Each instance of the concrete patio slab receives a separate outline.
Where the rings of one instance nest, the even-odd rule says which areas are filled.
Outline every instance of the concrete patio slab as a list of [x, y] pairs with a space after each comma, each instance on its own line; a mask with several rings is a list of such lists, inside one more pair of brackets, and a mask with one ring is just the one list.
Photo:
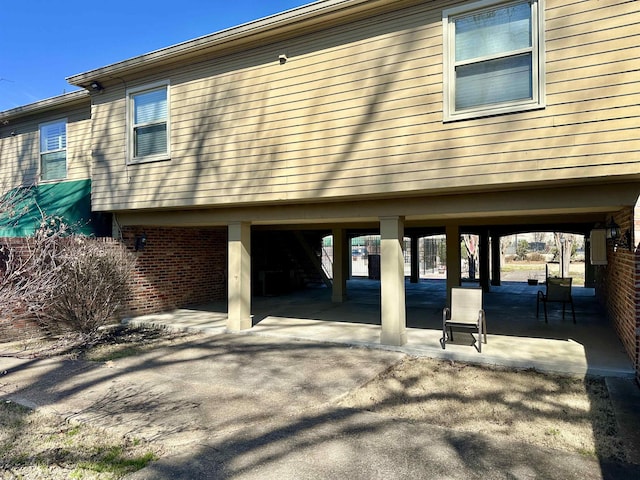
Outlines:
[[[591, 289], [575, 287], [573, 291], [577, 322], [573, 325], [570, 312], [563, 318], [561, 308], [550, 308], [547, 324], [542, 314], [536, 319], [536, 294], [541, 286], [530, 286], [525, 283], [507, 283], [483, 295], [488, 327], [488, 341], [480, 354], [471, 345], [471, 338], [463, 334], [443, 350], [440, 345], [442, 334], [442, 310], [446, 301], [445, 283], [441, 281], [425, 281], [415, 284], [407, 283], [407, 343], [400, 347], [381, 345], [380, 338], [379, 282], [361, 279], [348, 281], [348, 299], [342, 303], [332, 303], [329, 288], [310, 289], [278, 297], [254, 297], [252, 309], [254, 327], [241, 333], [353, 345], [401, 352], [420, 356], [520, 368], [534, 368], [541, 371], [579, 375], [589, 374], [632, 378], [636, 373], [612, 327], [608, 322]], [[128, 319], [129, 323], [162, 325], [170, 328], [200, 330], [212, 333], [226, 332], [226, 303], [214, 303], [157, 315], [151, 315]]]

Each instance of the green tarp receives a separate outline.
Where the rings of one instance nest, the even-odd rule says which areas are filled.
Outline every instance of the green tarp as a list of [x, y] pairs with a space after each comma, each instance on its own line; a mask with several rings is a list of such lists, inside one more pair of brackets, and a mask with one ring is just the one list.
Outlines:
[[39, 226], [43, 217], [43, 213], [48, 216], [61, 217], [65, 223], [74, 227], [74, 232], [89, 235], [94, 233], [91, 223], [91, 180], [80, 180], [17, 188], [5, 193], [0, 204], [0, 237], [22, 237], [31, 236]]

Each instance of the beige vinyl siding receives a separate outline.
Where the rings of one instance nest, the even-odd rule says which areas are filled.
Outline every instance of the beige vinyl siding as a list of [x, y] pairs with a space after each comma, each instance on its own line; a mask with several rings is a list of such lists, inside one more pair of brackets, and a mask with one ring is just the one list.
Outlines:
[[[66, 150], [67, 166], [67, 176], [64, 180], [78, 180], [91, 178], [91, 124], [89, 99], [87, 98], [86, 105], [46, 112], [22, 118], [12, 119], [0, 129], [0, 186], [3, 191], [19, 186], [33, 185], [40, 182], [40, 154], [39, 125], [52, 121], [66, 119], [67, 123], [67, 146]], [[14, 137], [10, 132], [15, 132]]]
[[0, 190], [4, 192], [21, 185], [30, 185], [36, 183], [39, 170], [39, 154], [38, 121], [32, 121], [18, 120], [4, 126], [0, 126]]
[[[357, 196], [378, 197], [531, 186], [554, 180], [577, 184], [613, 176], [637, 178], [640, 171], [640, 147], [636, 136], [640, 121], [640, 75], [638, 71], [640, 13], [625, 1], [597, 2], [546, 0], [546, 109], [443, 124], [442, 119], [442, 10], [453, 2], [433, 2], [281, 42], [225, 58], [207, 58], [171, 70], [151, 72], [146, 78], [127, 81], [128, 88], [167, 79], [171, 82], [171, 161], [126, 166], [124, 85], [111, 87], [94, 99], [94, 208], [100, 210], [227, 205], [351, 198]], [[277, 55], [285, 53], [290, 60], [280, 66]]]
[[91, 178], [91, 166], [92, 162], [91, 149], [91, 131], [90, 106], [73, 112], [67, 115], [67, 180], [79, 180]]

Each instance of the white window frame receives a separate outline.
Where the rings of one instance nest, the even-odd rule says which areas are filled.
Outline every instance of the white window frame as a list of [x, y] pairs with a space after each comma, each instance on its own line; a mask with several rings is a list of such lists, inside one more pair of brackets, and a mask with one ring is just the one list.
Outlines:
[[[127, 89], [126, 94], [127, 142], [127, 164], [133, 164], [169, 160], [171, 157], [171, 131], [170, 120], [171, 116], [170, 107], [170, 81], [160, 81], [157, 82]], [[166, 89], [167, 107], [167, 115], [164, 122], [154, 122], [157, 124], [166, 123], [167, 147], [166, 151], [158, 154], [136, 157], [135, 154], [135, 128], [146, 125], [145, 124], [135, 125], [135, 111], [133, 99], [136, 95], [162, 89]]]
[[[532, 45], [530, 49], [532, 57], [532, 98], [478, 106], [457, 110], [455, 104], [456, 85], [455, 64], [455, 19], [476, 12], [493, 9], [497, 7], [526, 3], [521, 0], [482, 0], [472, 3], [448, 9], [443, 11], [443, 117], [444, 122], [539, 109], [546, 107], [545, 93], [544, 18], [544, 0], [528, 0], [531, 10], [531, 25]], [[479, 58], [472, 60], [476, 62], [487, 61], [512, 55], [523, 52], [519, 51], [485, 58]]]
[[[39, 177], [42, 182], [54, 182], [67, 179], [68, 174], [67, 135], [67, 129], [68, 121], [66, 117], [39, 124], [38, 128], [39, 140], [39, 163], [38, 167], [39, 171]], [[44, 155], [62, 152], [65, 152], [65, 171], [63, 176], [58, 178], [46, 179], [43, 178], [43, 157]], [[65, 134], [65, 142], [64, 147], [60, 146], [57, 148], [49, 150], [43, 150], [42, 139], [43, 141], [43, 129], [51, 125], [55, 125], [56, 124], [64, 124]]]

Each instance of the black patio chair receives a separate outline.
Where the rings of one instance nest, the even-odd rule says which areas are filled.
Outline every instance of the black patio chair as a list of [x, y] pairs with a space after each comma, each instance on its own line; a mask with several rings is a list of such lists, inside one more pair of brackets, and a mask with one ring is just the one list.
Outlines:
[[565, 317], [565, 308], [568, 303], [571, 307], [572, 315], [574, 325], [576, 322], [575, 314], [571, 291], [572, 281], [571, 277], [560, 278], [556, 277], [549, 277], [546, 281], [546, 291], [538, 291], [536, 309], [536, 318], [539, 318], [539, 307], [541, 302], [543, 303], [545, 318], [545, 323], [548, 323], [547, 303], [562, 303], [562, 310], [563, 320]]

